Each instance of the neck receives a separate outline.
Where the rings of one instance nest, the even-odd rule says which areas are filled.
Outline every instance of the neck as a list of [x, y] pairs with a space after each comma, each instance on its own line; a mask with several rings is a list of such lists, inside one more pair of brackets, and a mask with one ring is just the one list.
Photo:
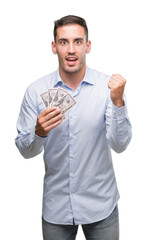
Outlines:
[[63, 68], [62, 70], [60, 66], [59, 65], [59, 70], [60, 76], [63, 82], [68, 85], [68, 86], [74, 90], [76, 90], [76, 89], [81, 81], [83, 80], [85, 74], [86, 68], [86, 64], [84, 67], [77, 72], [71, 73], [63, 71]]

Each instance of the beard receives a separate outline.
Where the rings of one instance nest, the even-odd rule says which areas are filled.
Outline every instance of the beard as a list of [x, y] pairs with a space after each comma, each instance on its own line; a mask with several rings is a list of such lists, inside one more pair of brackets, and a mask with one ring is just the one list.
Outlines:
[[78, 72], [84, 67], [85, 63], [85, 57], [84, 55], [80, 62], [79, 61], [78, 59], [75, 65], [67, 65], [66, 60], [64, 60], [58, 56], [59, 64], [59, 65], [62, 70], [63, 71], [68, 74], [73, 74]]

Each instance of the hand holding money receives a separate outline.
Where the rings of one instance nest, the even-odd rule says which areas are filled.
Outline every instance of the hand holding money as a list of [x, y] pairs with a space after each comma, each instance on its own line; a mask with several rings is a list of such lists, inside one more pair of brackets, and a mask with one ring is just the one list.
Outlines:
[[38, 116], [35, 130], [36, 135], [38, 135], [42, 137], [48, 135], [49, 131], [59, 125], [65, 118], [64, 113], [68, 111], [70, 108], [74, 106], [76, 102], [75, 101], [73, 97], [65, 90], [61, 88], [51, 88], [53, 89], [49, 89], [45, 92], [40, 95], [44, 104], [46, 108], [42, 113]]
[[59, 108], [55, 107], [50, 107], [46, 109], [42, 112], [42, 113], [38, 115], [37, 120], [36, 126], [35, 129], [35, 134], [41, 137], [47, 136], [51, 129], [52, 129], [59, 125], [62, 121], [63, 114], [61, 114], [61, 110]]

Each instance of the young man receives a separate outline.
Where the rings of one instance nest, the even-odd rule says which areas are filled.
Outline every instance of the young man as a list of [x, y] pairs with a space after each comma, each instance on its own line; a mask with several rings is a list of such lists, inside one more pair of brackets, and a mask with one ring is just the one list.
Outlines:
[[[85, 20], [79, 17], [70, 15], [55, 21], [54, 32], [54, 40], [52, 43], [52, 50], [54, 54], [57, 54], [59, 62], [59, 69], [55, 72], [48, 75], [35, 82], [29, 86], [25, 94], [17, 123], [18, 135], [16, 139], [16, 144], [22, 155], [26, 158], [30, 158], [40, 153], [44, 149], [45, 172], [44, 185], [42, 226], [43, 224], [43, 236], [44, 240], [71, 240], [75, 239], [79, 223], [81, 223], [86, 239], [101, 240], [119, 240], [119, 224], [117, 203], [119, 196], [112, 163], [110, 148], [119, 153], [125, 150], [131, 139], [131, 125], [127, 115], [126, 104], [124, 96], [124, 91], [126, 80], [118, 74], [113, 74], [111, 77], [91, 69], [86, 66], [86, 56], [90, 51], [91, 47], [91, 43], [88, 39], [88, 30]], [[49, 107], [44, 110], [44, 106], [40, 96], [44, 92], [48, 89], [58, 87], [67, 90], [72, 96], [77, 103], [65, 114], [64, 121], [62, 110], [56, 107]]]

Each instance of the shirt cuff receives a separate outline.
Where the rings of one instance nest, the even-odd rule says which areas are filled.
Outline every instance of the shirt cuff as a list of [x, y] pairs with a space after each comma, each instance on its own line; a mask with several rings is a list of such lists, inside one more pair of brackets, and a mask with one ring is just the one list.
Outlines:
[[123, 106], [119, 108], [113, 104], [112, 107], [112, 118], [115, 120], [119, 120], [117, 121], [121, 120], [124, 120], [127, 116], [126, 111], [126, 107], [124, 102], [124, 106]]
[[29, 141], [28, 139], [29, 143], [29, 146], [32, 142], [39, 143], [39, 145], [43, 145], [45, 143], [46, 139], [46, 137], [41, 137], [35, 134], [35, 128], [33, 128], [29, 135]]

